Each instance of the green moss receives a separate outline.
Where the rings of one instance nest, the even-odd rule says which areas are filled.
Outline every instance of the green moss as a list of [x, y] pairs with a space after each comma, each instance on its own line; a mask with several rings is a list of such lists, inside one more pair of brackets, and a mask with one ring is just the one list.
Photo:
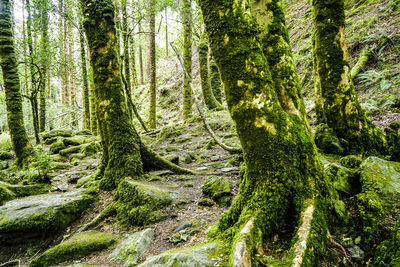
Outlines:
[[54, 143], [50, 145], [49, 150], [51, 152], [54, 154], [58, 153], [61, 149], [62, 150], [66, 148], [66, 146], [62, 140], [63, 139], [58, 139], [57, 142]]
[[107, 248], [113, 244], [115, 240], [111, 234], [93, 231], [88, 231], [76, 235], [67, 240], [60, 244], [46, 251], [40, 256], [36, 258], [30, 262], [29, 267], [41, 266], [52, 266], [56, 264], [64, 262], [68, 260], [75, 260], [89, 255], [94, 252], [102, 250]]
[[203, 187], [202, 185], [202, 190], [204, 194], [209, 196], [221, 206], [226, 207], [227, 207], [231, 204], [232, 190], [232, 186], [230, 182], [226, 178], [222, 177], [212, 176], [208, 176], [205, 181]]
[[23, 197], [27, 196], [43, 194], [48, 192], [51, 188], [52, 187], [48, 184], [42, 184], [22, 185], [11, 185], [6, 183], [0, 182], [0, 186], [1, 186], [12, 192], [17, 197]]
[[399, 133], [400, 127], [400, 122], [393, 122], [388, 126], [390, 127], [385, 128], [386, 139], [387, 139], [389, 149], [390, 159], [393, 161], [400, 161], [400, 131]]
[[372, 266], [400, 266], [400, 249], [399, 251], [400, 243], [400, 223], [397, 223], [391, 231], [391, 233], [388, 239], [380, 243], [375, 252], [373, 257]]
[[62, 139], [62, 140], [64, 143], [66, 147], [71, 146], [77, 146], [82, 144], [83, 142], [84, 144], [85, 138], [81, 136], [73, 136], [75, 137], [70, 137]]
[[72, 131], [70, 130], [64, 130], [60, 129], [58, 130], [54, 130], [47, 132], [42, 133], [41, 137], [45, 140], [48, 139], [56, 137], [71, 137], [72, 135]]
[[340, 163], [344, 166], [348, 168], [358, 168], [362, 162], [362, 159], [359, 157], [354, 155], [350, 155], [348, 156], [347, 156], [340, 158]]
[[171, 193], [168, 190], [162, 189], [152, 185], [141, 183], [126, 179], [121, 182], [117, 189], [114, 199], [117, 208], [117, 219], [120, 224], [125, 225], [135, 225], [140, 226], [149, 224], [161, 220], [164, 216], [163, 208], [169, 205], [172, 201]]
[[0, 207], [6, 201], [14, 199], [16, 196], [12, 191], [7, 188], [7, 186], [2, 183], [0, 183]]
[[13, 154], [12, 152], [4, 151], [0, 151], [0, 160], [8, 160], [13, 158]]
[[72, 165], [68, 163], [58, 162], [53, 162], [50, 164], [50, 168], [52, 171], [56, 171], [68, 169], [72, 168]]
[[317, 126], [315, 133], [315, 137], [314, 141], [318, 148], [320, 148], [323, 152], [331, 154], [336, 154], [340, 155], [345, 153], [345, 148], [343, 148], [341, 143], [334, 132], [333, 129], [329, 128], [327, 124], [322, 123]]

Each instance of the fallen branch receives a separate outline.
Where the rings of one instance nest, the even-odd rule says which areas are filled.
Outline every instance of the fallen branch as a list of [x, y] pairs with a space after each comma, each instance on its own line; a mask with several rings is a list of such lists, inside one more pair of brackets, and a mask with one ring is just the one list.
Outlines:
[[357, 62], [353, 68], [352, 68], [350, 73], [351, 77], [351, 79], [354, 79], [361, 71], [364, 68], [368, 61], [372, 53], [369, 50], [365, 49], [362, 51], [361, 52], [359, 58]]

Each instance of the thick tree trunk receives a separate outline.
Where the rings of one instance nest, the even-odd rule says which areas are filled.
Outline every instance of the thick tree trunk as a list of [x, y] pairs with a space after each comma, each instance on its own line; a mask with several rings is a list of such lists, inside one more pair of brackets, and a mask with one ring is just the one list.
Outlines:
[[14, 40], [12, 29], [11, 4], [9, 0], [0, 0], [0, 37], [1, 41], [0, 46], [0, 62], [5, 90], [8, 126], [13, 147], [17, 158], [16, 165], [20, 167], [27, 165], [27, 160], [30, 154], [31, 147], [28, 138], [24, 124], [22, 105], [22, 97], [20, 91], [20, 85], [19, 81], [17, 60], [13, 42]]
[[231, 246], [230, 255], [223, 262], [230, 266], [256, 266], [255, 254], [263, 255], [270, 239], [275, 236], [281, 238], [282, 232], [291, 233], [298, 229], [294, 245], [290, 248], [291, 252], [281, 263], [297, 266], [312, 266], [318, 254], [324, 246], [323, 241], [326, 235], [325, 212], [327, 202], [326, 187], [321, 166], [307, 121], [303, 101], [301, 97], [296, 70], [292, 56], [280, 0], [254, 2], [250, 9], [245, 0], [199, 0], [214, 57], [219, 68], [224, 86], [228, 107], [235, 124], [243, 150], [246, 169], [238, 194], [231, 207], [221, 218], [214, 233], [218, 238], [222, 238]]
[[192, 64], [192, 32], [191, 25], [192, 21], [191, 10], [191, 0], [182, 0], [182, 11], [181, 13], [183, 25], [184, 39], [183, 50], [184, 48], [183, 55], [183, 62], [186, 70], [189, 75], [183, 75], [183, 117], [186, 121], [192, 114], [192, 93], [191, 86]]
[[345, 21], [344, 0], [325, 1], [319, 0], [313, 1], [314, 45], [314, 66], [316, 94], [316, 109], [318, 122], [327, 124], [334, 132], [339, 139], [345, 140], [347, 153], [352, 154], [357, 154], [378, 151], [382, 153], [386, 153], [386, 143], [384, 135], [367, 117], [360, 105], [351, 79], [345, 35]]
[[122, 90], [120, 70], [116, 41], [116, 34], [114, 20], [114, 6], [111, 0], [81, 0], [82, 9], [85, 17], [84, 22], [85, 31], [87, 36], [94, 77], [96, 101], [96, 108], [99, 125], [100, 134], [103, 146], [104, 175], [101, 181], [102, 188], [109, 189], [115, 188], [124, 177], [136, 177], [142, 175], [143, 171], [140, 150], [140, 139], [129, 117]]
[[43, 0], [41, 4], [41, 29], [42, 33], [41, 44], [41, 54], [42, 76], [42, 81], [40, 91], [40, 119], [39, 117], [40, 132], [45, 131], [46, 127], [46, 101], [47, 95], [46, 91], [47, 83], [50, 83], [50, 80], [47, 80], [47, 72], [49, 64], [48, 49], [48, 29], [49, 25], [48, 8], [48, 0]]
[[156, 56], [155, 33], [155, 20], [156, 4], [155, 0], [150, 0], [149, 5], [149, 27], [150, 31], [149, 38], [149, 61], [150, 71], [149, 75], [150, 89], [150, 97], [149, 118], [149, 129], [156, 129]]
[[87, 64], [85, 47], [85, 43], [84, 30], [82, 25], [80, 23], [80, 50], [81, 58], [82, 80], [82, 89], [83, 95], [84, 117], [84, 128], [87, 129], [91, 129], [90, 112], [89, 90], [88, 79], [87, 68]]
[[208, 45], [208, 41], [205, 33], [203, 33], [201, 37], [200, 42], [198, 47], [199, 57], [199, 62], [200, 76], [203, 98], [206, 105], [209, 110], [222, 110], [222, 106], [218, 103], [211, 89], [210, 85], [210, 81], [208, 73], [208, 53], [209, 49]]

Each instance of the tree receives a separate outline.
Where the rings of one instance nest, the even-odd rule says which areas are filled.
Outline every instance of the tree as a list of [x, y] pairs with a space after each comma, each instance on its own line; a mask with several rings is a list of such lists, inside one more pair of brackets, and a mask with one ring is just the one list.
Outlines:
[[10, 0], [0, 0], [0, 62], [5, 89], [7, 113], [7, 118], [12, 144], [17, 158], [16, 165], [20, 167], [27, 165], [28, 158], [31, 153], [31, 147], [24, 125], [24, 119], [22, 108], [22, 97], [20, 91], [20, 85], [18, 73], [18, 67], [16, 55], [13, 42], [14, 42], [14, 38], [12, 28], [11, 5]]
[[[236, 127], [243, 151], [246, 169], [237, 197], [230, 208], [220, 219], [213, 234], [227, 243], [231, 252], [228, 265], [243, 266], [252, 266], [255, 262], [255, 254], [262, 250], [266, 240], [285, 231], [291, 233], [298, 228], [304, 230], [304, 235], [299, 236], [293, 247], [295, 256], [291, 263], [295, 266], [312, 266], [316, 255], [322, 251], [326, 229], [324, 210], [330, 198], [326, 194], [327, 186], [308, 124], [293, 59], [281, 1], [277, 0], [255, 2], [250, 6], [247, 1], [221, 0], [199, 0], [213, 54], [220, 71], [229, 110]], [[298, 242], [306, 242], [306, 248], [300, 246]], [[307, 208], [302, 214], [305, 205]]]
[[155, 32], [155, 26], [156, 4], [156, 0], [149, 0], [149, 58], [149, 68], [150, 96], [149, 119], [149, 126], [152, 130], [156, 128], [156, 55]]
[[217, 101], [218, 101], [221, 105], [223, 101], [222, 96], [222, 87], [220, 75], [217, 65], [216, 65], [214, 60], [210, 54], [209, 60], [210, 78], [210, 85], [214, 95]]
[[49, 18], [48, 14], [49, 6], [48, 0], [42, 0], [41, 5], [41, 30], [42, 34], [41, 41], [41, 64], [43, 79], [41, 84], [40, 91], [40, 99], [39, 120], [40, 132], [45, 131], [46, 125], [46, 100], [47, 96], [46, 89], [47, 83], [50, 83], [50, 80], [47, 80], [47, 77], [49, 65], [48, 49], [49, 45], [48, 34], [49, 22]]
[[344, 0], [325, 1], [319, 0], [313, 1], [314, 47], [314, 68], [316, 95], [316, 105], [317, 119], [319, 123], [327, 124], [345, 147], [348, 154], [360, 154], [369, 151], [378, 151], [381, 153], [386, 153], [386, 143], [384, 134], [369, 120], [359, 103], [351, 77], [346, 44], [345, 31], [345, 17]]
[[199, 61], [200, 77], [203, 97], [204, 101], [207, 106], [209, 110], [221, 110], [222, 107], [215, 98], [214, 94], [210, 86], [211, 86], [209, 77], [208, 58], [208, 53], [209, 49], [208, 45], [208, 41], [205, 33], [203, 33], [200, 40], [198, 48], [199, 56]]
[[190, 117], [192, 113], [192, 93], [191, 86], [192, 64], [192, 32], [191, 25], [192, 21], [191, 14], [191, 0], [182, 0], [182, 9], [181, 14], [183, 26], [184, 39], [183, 50], [184, 48], [183, 55], [183, 62], [186, 70], [189, 75], [183, 75], [183, 118], [186, 119]]
[[84, 128], [87, 129], [91, 129], [90, 127], [91, 123], [90, 112], [89, 88], [88, 81], [87, 67], [85, 45], [84, 29], [83, 28], [82, 23], [80, 23], [79, 35], [80, 39], [80, 50], [81, 58], [82, 78], [82, 82], [83, 94], [84, 116]]

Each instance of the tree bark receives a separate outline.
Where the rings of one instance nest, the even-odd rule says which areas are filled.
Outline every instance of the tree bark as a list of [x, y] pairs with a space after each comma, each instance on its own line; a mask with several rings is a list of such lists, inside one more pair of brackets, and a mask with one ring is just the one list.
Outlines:
[[181, 13], [183, 25], [184, 39], [183, 50], [184, 48], [183, 55], [183, 59], [184, 65], [189, 75], [189, 78], [187, 75], [183, 75], [183, 116], [184, 120], [188, 119], [192, 114], [192, 93], [191, 86], [192, 64], [192, 32], [191, 25], [192, 21], [191, 10], [191, 0], [182, 0], [182, 11]]
[[48, 34], [49, 20], [48, 13], [49, 5], [48, 0], [43, 0], [41, 4], [41, 29], [42, 33], [41, 44], [41, 58], [42, 76], [43, 74], [42, 81], [40, 91], [40, 119], [39, 117], [40, 132], [45, 131], [46, 127], [46, 100], [47, 96], [46, 89], [47, 83], [50, 83], [50, 80], [47, 80], [47, 72], [49, 64], [48, 48], [49, 44], [48, 39]]
[[205, 33], [203, 33], [200, 39], [198, 48], [199, 56], [199, 62], [200, 76], [202, 92], [204, 101], [206, 105], [209, 110], [222, 110], [222, 107], [217, 101], [210, 86], [210, 81], [208, 73], [208, 53], [209, 49], [208, 45], [208, 41]]
[[328, 125], [333, 131], [339, 139], [345, 140], [346, 146], [346, 152], [349, 154], [357, 154], [377, 151], [381, 153], [386, 153], [386, 141], [384, 135], [367, 117], [359, 103], [354, 86], [352, 82], [348, 60], [348, 54], [345, 35], [345, 17], [344, 0], [325, 1], [319, 0], [313, 1], [314, 47], [314, 65], [316, 96], [316, 103], [317, 121]]
[[80, 22], [80, 51], [81, 57], [82, 79], [82, 87], [83, 95], [84, 117], [84, 128], [87, 129], [91, 129], [90, 107], [89, 92], [88, 78], [87, 69], [87, 64], [85, 47], [85, 43], [84, 30], [82, 25]]
[[[291, 248], [294, 252], [294, 256], [280, 261], [293, 266], [313, 266], [317, 260], [316, 255], [322, 251], [327, 230], [325, 212], [329, 198], [327, 194], [327, 185], [323, 178], [323, 172], [307, 121], [284, 19], [281, 0], [256, 1], [250, 7], [245, 0], [199, 0], [214, 57], [220, 71], [229, 110], [235, 124], [243, 151], [246, 170], [237, 196], [229, 210], [222, 216], [212, 234], [231, 246], [230, 255], [225, 255], [222, 265], [237, 266], [256, 266], [256, 254], [263, 254], [268, 240], [275, 236], [280, 236], [282, 232], [292, 233], [297, 229], [297, 240]], [[307, 247], [302, 246], [303, 241]]]
[[68, 39], [67, 37], [68, 45], [68, 63], [69, 81], [69, 85], [70, 103], [73, 108], [73, 112], [71, 114], [71, 121], [72, 121], [71, 125], [73, 130], [77, 130], [79, 125], [78, 121], [77, 106], [77, 98], [76, 93], [77, 95], [76, 80], [76, 71], [74, 55], [75, 50], [74, 45], [74, 37], [75, 35], [72, 27], [72, 23], [68, 23]]
[[219, 71], [217, 66], [213, 58], [210, 55], [209, 59], [210, 79], [210, 85], [213, 93], [216, 100], [221, 104], [223, 103], [222, 94], [222, 85]]
[[20, 91], [20, 86], [18, 72], [18, 67], [16, 55], [14, 48], [14, 38], [12, 28], [11, 5], [10, 0], [0, 0], [0, 37], [1, 41], [0, 46], [0, 62], [5, 90], [8, 126], [12, 143], [16, 156], [16, 165], [19, 167], [27, 166], [27, 160], [31, 152], [31, 145], [30, 145], [24, 124], [22, 105], [22, 97]]
[[150, 87], [150, 97], [149, 118], [149, 129], [156, 129], [156, 56], [155, 33], [155, 12], [156, 4], [155, 0], [149, 0], [149, 31], [150, 29], [149, 38], [149, 63], [150, 69], [149, 77]]

